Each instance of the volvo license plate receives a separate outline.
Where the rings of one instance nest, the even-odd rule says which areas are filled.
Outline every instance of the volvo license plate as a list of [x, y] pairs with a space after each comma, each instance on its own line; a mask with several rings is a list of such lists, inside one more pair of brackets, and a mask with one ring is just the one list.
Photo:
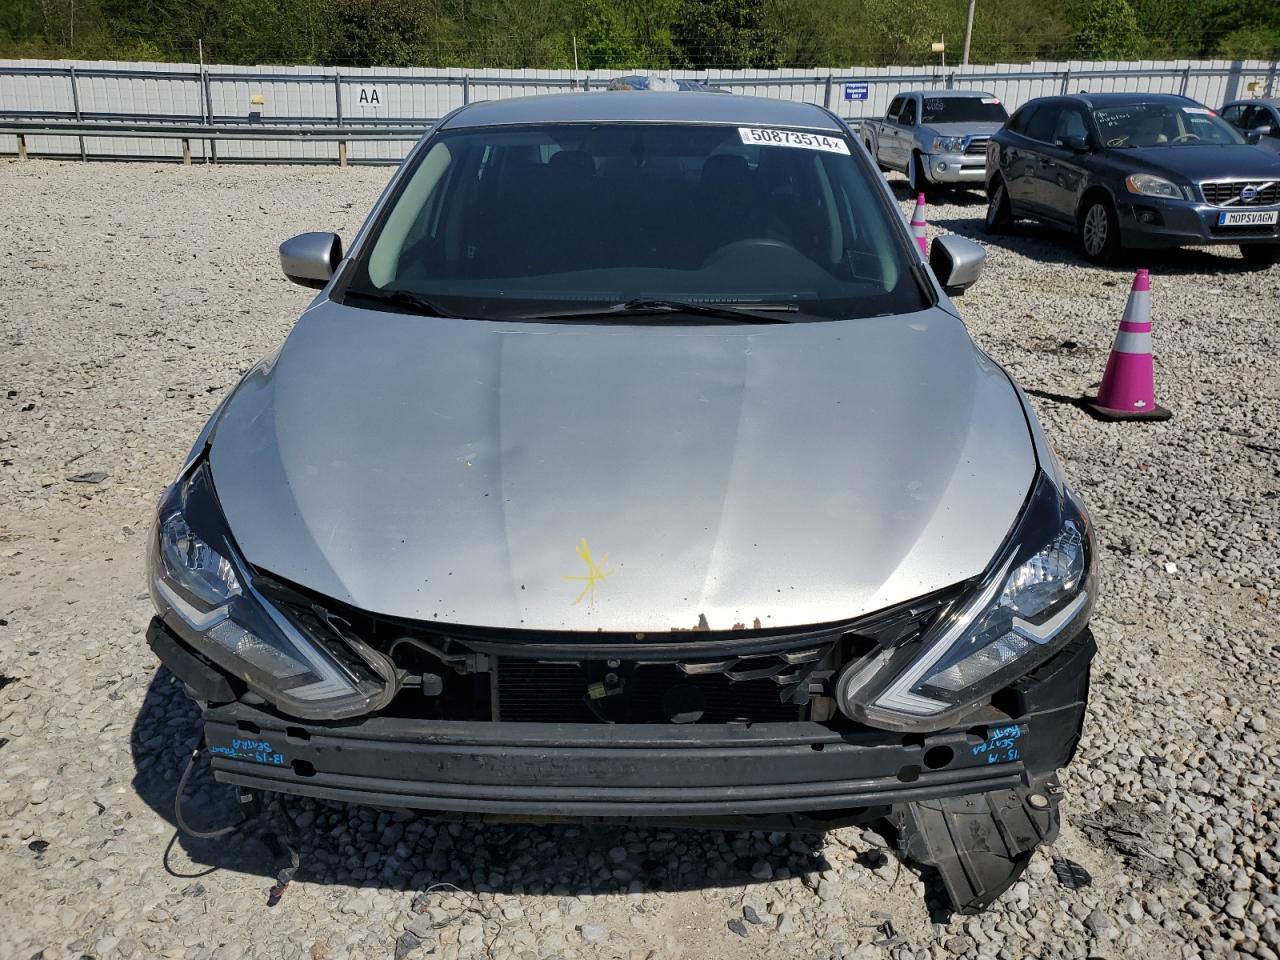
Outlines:
[[1276, 224], [1280, 211], [1232, 211], [1219, 213], [1217, 222], [1219, 226], [1247, 226], [1270, 225]]

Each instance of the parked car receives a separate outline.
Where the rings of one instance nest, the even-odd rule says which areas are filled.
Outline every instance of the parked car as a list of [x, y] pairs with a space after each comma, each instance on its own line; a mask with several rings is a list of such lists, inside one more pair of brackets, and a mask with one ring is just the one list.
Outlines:
[[925, 264], [888, 186], [840, 119], [813, 104], [694, 93], [585, 93], [471, 104], [443, 118], [407, 157], [348, 250], [333, 233], [301, 234], [280, 247], [285, 275], [319, 292], [278, 350], [252, 367], [212, 416], [159, 505], [150, 545], [151, 647], [200, 704], [215, 777], [241, 786], [385, 806], [492, 816], [663, 818], [811, 830], [848, 822], [891, 822], [903, 855], [939, 868], [958, 909], [979, 910], [1006, 888], [1058, 826], [1056, 770], [1071, 760], [1080, 734], [1095, 644], [1087, 625], [1096, 594], [1091, 523], [1012, 378], [972, 342], [951, 298], [977, 279], [984, 253], [963, 237], [938, 237]]
[[1255, 141], [1272, 150], [1280, 153], [1280, 98], [1231, 101], [1224, 105], [1220, 113], [1223, 119], [1235, 127], [1250, 141]]
[[986, 230], [994, 235], [1007, 231], [1018, 217], [1032, 218], [1074, 232], [1086, 258], [1097, 263], [1112, 262], [1123, 249], [1238, 244], [1247, 262], [1270, 265], [1280, 256], [1280, 157], [1249, 144], [1239, 132], [1203, 105], [1181, 96], [1146, 94], [1083, 94], [1035, 99], [1023, 105], [988, 144]]
[[661, 77], [662, 76], [641, 74], [617, 77], [610, 80], [607, 85], [608, 91], [628, 91], [626, 90], [673, 92], [679, 91], [688, 92], [728, 92], [700, 81], [681, 78], [677, 79]]
[[986, 148], [989, 136], [1001, 127], [1008, 115], [1000, 100], [988, 92], [945, 89], [903, 92], [893, 98], [883, 120], [864, 120], [859, 127], [859, 132], [868, 151], [882, 169], [906, 173], [913, 193], [930, 193], [936, 187], [980, 187], [984, 184]]

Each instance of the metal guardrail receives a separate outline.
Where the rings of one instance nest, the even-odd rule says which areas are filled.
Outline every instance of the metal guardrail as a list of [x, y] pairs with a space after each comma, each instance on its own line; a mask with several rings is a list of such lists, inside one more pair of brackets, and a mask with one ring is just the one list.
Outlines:
[[[26, 157], [25, 135], [69, 135], [78, 137], [80, 160], [89, 159], [84, 137], [117, 136], [175, 137], [184, 140], [183, 161], [190, 164], [190, 140], [203, 140], [209, 143], [208, 159], [218, 163], [217, 143], [222, 140], [305, 140], [338, 142], [338, 164], [347, 165], [347, 141], [418, 139], [435, 119], [403, 118], [373, 120], [344, 117], [342, 90], [348, 84], [451, 86], [460, 88], [463, 105], [471, 101], [473, 84], [489, 87], [531, 87], [591, 90], [592, 78], [444, 75], [344, 74], [341, 70], [313, 73], [163, 69], [66, 66], [0, 66], [0, 76], [46, 77], [68, 81], [72, 110], [0, 109], [0, 133], [20, 135], [18, 156]], [[333, 87], [332, 115], [320, 117], [250, 117], [217, 115], [214, 110], [213, 88], [219, 83], [323, 83]], [[199, 114], [147, 114], [81, 110], [80, 81], [88, 79], [134, 79], [178, 81], [198, 85], [200, 104]], [[19, 130], [15, 123], [40, 120], [44, 124]], [[173, 132], [182, 124], [190, 129], [186, 135]], [[109, 131], [99, 124], [117, 124]], [[604, 84], [596, 80], [595, 89], [603, 89]], [[253, 126], [253, 135], [244, 131]]]
[[432, 127], [434, 120], [403, 126], [378, 126], [367, 124], [340, 127], [332, 125], [285, 125], [271, 126], [254, 123], [242, 123], [218, 126], [100, 121], [60, 122], [7, 121], [0, 117], [0, 135], [12, 135], [17, 137], [19, 159], [28, 159], [27, 135], [74, 136], [80, 138], [83, 156], [83, 137], [141, 137], [182, 140], [182, 163], [190, 165], [192, 161], [191, 140], [284, 140], [338, 143], [338, 165], [347, 166], [347, 142], [352, 141], [416, 141]]

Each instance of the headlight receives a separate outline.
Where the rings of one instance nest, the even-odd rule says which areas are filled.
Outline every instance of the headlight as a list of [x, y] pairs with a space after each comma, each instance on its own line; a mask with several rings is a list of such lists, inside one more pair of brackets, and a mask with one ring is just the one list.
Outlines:
[[1049, 658], [1087, 622], [1095, 594], [1092, 572], [1092, 532], [1084, 509], [1041, 474], [1021, 518], [996, 563], [955, 609], [941, 617], [919, 641], [883, 651], [869, 662], [852, 665], [838, 680], [837, 698], [844, 712], [856, 719], [877, 726], [903, 730], [934, 729], [944, 726]]
[[943, 136], [941, 137], [935, 137], [932, 143], [932, 152], [937, 153], [956, 153], [964, 151], [964, 136]]
[[1126, 187], [1130, 192], [1141, 195], [1177, 199], [1184, 199], [1184, 193], [1181, 187], [1166, 179], [1149, 174], [1138, 173], [1128, 176], [1125, 181]]
[[395, 692], [394, 675], [388, 660], [361, 644], [337, 636], [310, 635], [255, 588], [247, 567], [236, 550], [218, 506], [207, 464], [198, 465], [170, 487], [160, 503], [149, 558], [151, 595], [164, 622], [207, 658], [245, 682], [249, 688], [285, 712], [303, 718], [342, 718], [365, 713], [384, 705]]

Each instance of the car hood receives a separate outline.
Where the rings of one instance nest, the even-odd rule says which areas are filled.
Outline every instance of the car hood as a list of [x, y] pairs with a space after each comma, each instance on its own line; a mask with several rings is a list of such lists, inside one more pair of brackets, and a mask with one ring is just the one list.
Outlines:
[[988, 121], [990, 122], [962, 122], [929, 124], [922, 127], [922, 134], [933, 136], [974, 136], [991, 135], [1003, 127], [1003, 122]]
[[1174, 174], [1193, 181], [1233, 179], [1252, 179], [1267, 180], [1280, 179], [1280, 156], [1257, 145], [1197, 145], [1189, 144], [1177, 146], [1140, 148], [1129, 150], [1117, 149], [1111, 151], [1113, 157], [1123, 164], [1165, 175]]
[[249, 372], [225, 407], [210, 444], [213, 480], [232, 533], [247, 560], [260, 569], [373, 613], [439, 622], [525, 629], [655, 631], [798, 626], [851, 618], [970, 578], [985, 569], [1016, 518], [1034, 476], [1035, 460], [1026, 418], [1008, 377], [973, 346], [960, 320], [939, 309], [903, 316], [796, 325], [599, 326], [440, 319], [362, 310], [322, 301], [302, 316], [279, 353]]

